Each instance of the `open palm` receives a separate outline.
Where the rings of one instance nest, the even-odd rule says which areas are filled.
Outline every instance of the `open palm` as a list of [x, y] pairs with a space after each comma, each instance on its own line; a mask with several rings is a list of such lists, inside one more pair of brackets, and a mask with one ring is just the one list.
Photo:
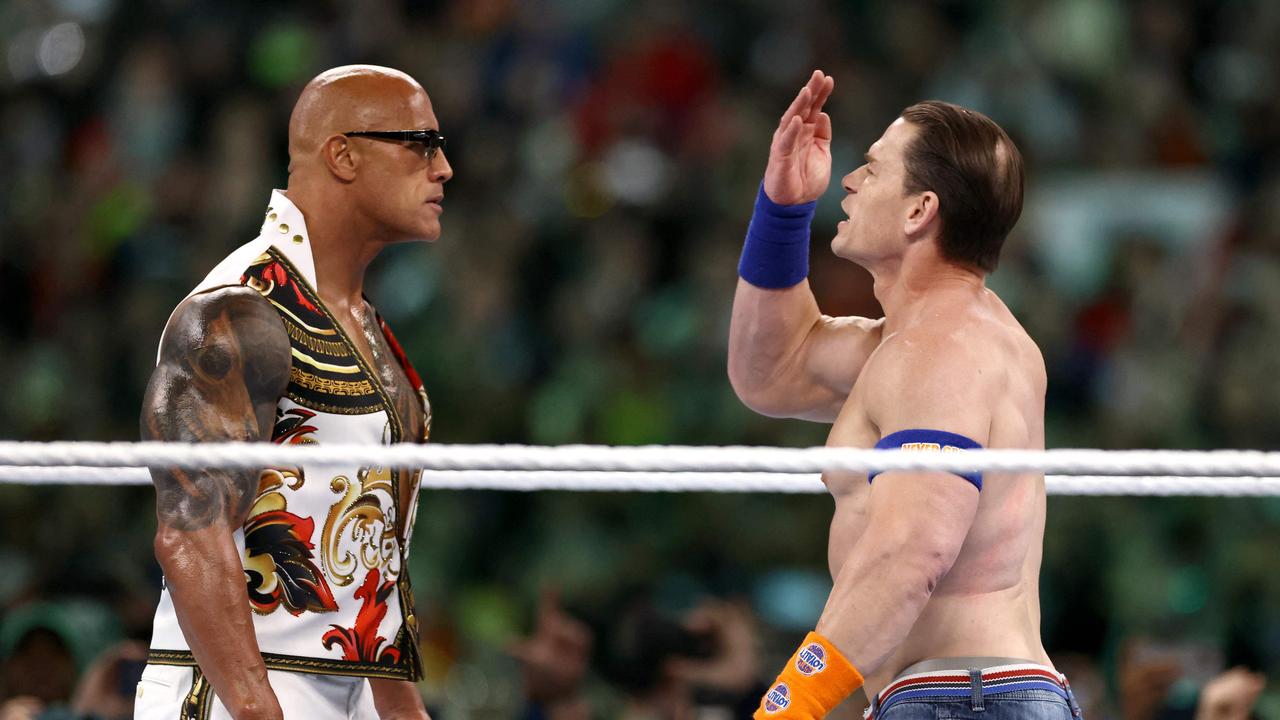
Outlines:
[[834, 79], [816, 69], [781, 118], [778, 128], [774, 132], [764, 179], [764, 189], [770, 200], [781, 205], [793, 205], [817, 200], [827, 188], [831, 175], [831, 154], [830, 149], [832, 130], [830, 117], [821, 109], [834, 88]]

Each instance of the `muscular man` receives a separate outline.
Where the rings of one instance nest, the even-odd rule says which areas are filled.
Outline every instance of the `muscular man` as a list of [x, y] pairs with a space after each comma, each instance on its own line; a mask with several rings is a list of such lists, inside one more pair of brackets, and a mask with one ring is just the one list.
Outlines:
[[[985, 281], [1022, 209], [1023, 169], [1019, 151], [1000, 127], [979, 113], [941, 102], [925, 102], [906, 108], [865, 155], [866, 162], [843, 178], [845, 220], [840, 222], [831, 249], [870, 271], [885, 319], [823, 316], [807, 283], [808, 229], [816, 200], [830, 182], [831, 120], [822, 109], [835, 84], [816, 71], [783, 116], [776, 132], [742, 259], [730, 333], [729, 376], [742, 402], [763, 414], [833, 423], [829, 446], [932, 449], [1043, 448], [1045, 372], [1040, 351]], [[876, 716], [892, 709], [896, 717], [966, 717], [1004, 703], [1017, 717], [1069, 718], [1075, 707], [1064, 679], [1052, 667], [1040, 640], [1037, 584], [1046, 514], [1043, 476], [894, 471], [875, 474], [827, 473], [823, 479], [836, 500], [828, 551], [834, 587], [817, 625], [762, 700], [756, 718], [820, 718], [864, 683]]]
[[[425, 442], [431, 414], [422, 385], [390, 331], [363, 294], [364, 270], [389, 243], [439, 238], [444, 184], [452, 175], [429, 98], [418, 82], [396, 70], [371, 66], [347, 66], [326, 71], [305, 86], [289, 121], [289, 187], [272, 193], [259, 237], [230, 254], [175, 310], [165, 330], [142, 410], [142, 436], [153, 441]], [[422, 671], [406, 560], [418, 494], [416, 473], [352, 465], [238, 471], [154, 469], [158, 525], [154, 548], [165, 577], [147, 666], [137, 692], [138, 718], [426, 718], [415, 684]]]

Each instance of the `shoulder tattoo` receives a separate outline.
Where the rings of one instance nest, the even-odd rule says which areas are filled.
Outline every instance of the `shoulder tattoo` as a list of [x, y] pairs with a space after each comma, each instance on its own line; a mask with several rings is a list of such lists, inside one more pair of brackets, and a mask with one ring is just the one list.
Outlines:
[[[193, 296], [180, 305], [166, 329], [159, 362], [146, 389], [141, 418], [142, 439], [190, 442], [248, 441], [269, 439], [277, 401], [287, 388], [291, 361], [289, 340], [276, 312], [252, 289], [232, 286]], [[195, 530], [217, 523], [240, 524], [256, 492], [259, 472], [205, 468], [197, 470], [151, 469], [157, 496], [157, 515], [160, 523], [181, 530]]]

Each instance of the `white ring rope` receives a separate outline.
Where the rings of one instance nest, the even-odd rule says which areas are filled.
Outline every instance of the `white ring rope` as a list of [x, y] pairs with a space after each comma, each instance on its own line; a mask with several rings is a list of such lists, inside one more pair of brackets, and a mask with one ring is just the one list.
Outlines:
[[[565, 491], [668, 492], [719, 492], [811, 494], [826, 492], [819, 475], [787, 473], [746, 473], [555, 471], [460, 470], [456, 471], [427, 470], [423, 474], [421, 487], [440, 490]], [[1159, 476], [1153, 477], [1114, 476], [1046, 476], [1046, 489], [1049, 494], [1064, 496], [1212, 496], [1245, 497], [1280, 496], [1280, 478]], [[141, 468], [115, 468], [72, 466], [0, 466], [0, 482], [39, 485], [75, 484], [80, 485], [147, 485], [152, 481], [148, 470]]]
[[[502, 491], [729, 492], [824, 493], [819, 475], [811, 474], [750, 471], [729, 474], [724, 471], [494, 470], [463, 469], [459, 470], [424, 470], [421, 487], [439, 489], [498, 489]], [[1118, 477], [1114, 475], [1047, 475], [1046, 486], [1049, 495], [1102, 496], [1280, 496], [1280, 477], [1223, 477], [1219, 475], [1162, 475], [1158, 477]], [[0, 457], [0, 483], [45, 484], [96, 484], [102, 486], [151, 483], [147, 469], [124, 466], [87, 466], [65, 465], [38, 466], [6, 465], [4, 457]], [[888, 454], [876, 453], [877, 466], [887, 466], [880, 460]], [[1071, 451], [1107, 455], [1107, 451]], [[941, 455], [919, 455], [925, 459], [938, 459]], [[16, 443], [0, 443], [1, 450]], [[1161, 455], [1189, 455], [1165, 451]], [[176, 446], [184, 448], [202, 448], [210, 446]], [[710, 450], [738, 450], [734, 448], [710, 448]], [[708, 450], [704, 448], [682, 448], [682, 450]], [[750, 450], [771, 450], [775, 448], [750, 448]], [[237, 445], [237, 451], [251, 446]]]
[[435, 470], [528, 470], [639, 472], [730, 472], [809, 473], [825, 471], [914, 470], [1005, 472], [1039, 472], [1068, 475], [1160, 475], [1228, 477], [1280, 477], [1280, 454], [1257, 451], [1083, 450], [990, 450], [963, 452], [916, 452], [817, 447], [812, 448], [655, 446], [556, 446], [413, 444], [381, 445], [278, 445], [267, 443], [114, 443], [60, 442], [44, 443], [0, 441], [0, 466], [47, 466], [233, 468], [245, 469], [333, 464], [392, 467], [418, 467]]

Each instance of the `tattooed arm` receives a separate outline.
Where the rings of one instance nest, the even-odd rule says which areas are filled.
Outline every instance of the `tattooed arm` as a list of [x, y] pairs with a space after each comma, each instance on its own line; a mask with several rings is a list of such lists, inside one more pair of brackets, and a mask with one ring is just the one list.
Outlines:
[[[151, 470], [156, 491], [158, 527], [154, 545], [182, 630], [199, 665], [217, 695], [235, 718], [279, 718], [282, 712], [269, 684], [254, 632], [241, 559], [232, 535], [243, 523], [258, 486], [258, 472], [214, 469], [186, 470], [171, 468]], [[232, 286], [193, 296], [180, 305], [166, 328], [158, 365], [148, 384], [141, 419], [143, 439], [192, 442], [269, 440], [277, 401], [287, 388], [291, 358], [290, 343], [279, 317], [266, 301], [252, 289]]]

